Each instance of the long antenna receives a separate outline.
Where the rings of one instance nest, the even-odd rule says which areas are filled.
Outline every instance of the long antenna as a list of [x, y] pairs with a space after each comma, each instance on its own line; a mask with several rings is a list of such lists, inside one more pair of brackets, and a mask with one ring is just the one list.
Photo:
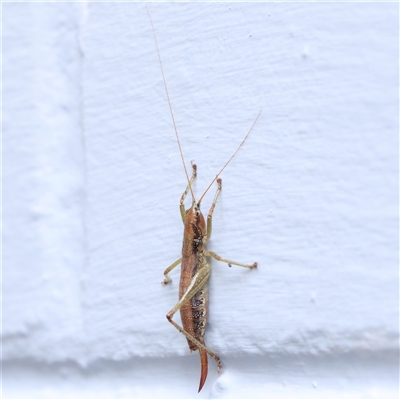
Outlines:
[[155, 42], [160, 66], [164, 84], [165, 89], [168, 101], [170, 112], [172, 119], [175, 132], [180, 154], [184, 168], [185, 173], [190, 190], [192, 198], [193, 203], [195, 203], [195, 199], [191, 184], [190, 183], [189, 177], [185, 163], [183, 154], [176, 125], [171, 103], [167, 86], [165, 77], [162, 63], [156, 35], [153, 23], [147, 4], [146, 5], [146, 10], [151, 24]]
[[217, 174], [206, 190], [201, 197], [198, 202], [198, 204], [200, 204], [203, 198], [213, 184], [218, 178], [219, 176], [231, 161], [235, 156], [246, 140], [255, 125], [261, 114], [262, 110], [261, 109], [251, 127], [243, 140], [234, 153]]

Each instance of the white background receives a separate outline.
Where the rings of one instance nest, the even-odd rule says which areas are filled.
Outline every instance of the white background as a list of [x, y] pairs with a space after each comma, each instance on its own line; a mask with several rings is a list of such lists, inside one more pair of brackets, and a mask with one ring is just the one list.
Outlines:
[[[187, 166], [192, 159], [198, 164], [198, 179], [194, 187], [198, 197], [235, 150], [262, 108], [262, 115], [239, 153], [222, 175], [223, 189], [214, 214], [213, 236], [209, 247], [224, 257], [243, 262], [260, 262], [258, 270], [246, 270], [213, 261], [210, 283], [210, 316], [205, 343], [221, 357], [225, 369], [218, 377], [213, 359], [205, 388], [198, 396], [199, 360], [197, 353], [190, 355], [186, 341], [164, 318], [177, 301], [179, 268], [172, 273], [173, 283], [165, 288], [161, 284], [163, 270], [179, 257], [183, 233], [178, 203], [186, 183], [169, 112], [151, 27], [144, 3], [2, 3], [3, 45], [3, 309], [3, 397], [275, 397], [394, 397], [398, 395], [398, 115], [399, 12], [397, 3], [149, 3], [157, 35], [168, 85]], [[215, 185], [202, 203], [207, 213], [215, 191]]]

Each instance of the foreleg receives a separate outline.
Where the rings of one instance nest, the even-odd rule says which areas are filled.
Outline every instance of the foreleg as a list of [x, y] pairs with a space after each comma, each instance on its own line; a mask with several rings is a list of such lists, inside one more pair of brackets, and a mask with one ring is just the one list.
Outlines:
[[180, 204], [180, 211], [183, 223], [185, 223], [186, 217], [186, 211], [184, 205], [184, 201], [194, 180], [196, 178], [197, 172], [197, 165], [192, 163], [192, 176], [189, 183], [181, 197]]

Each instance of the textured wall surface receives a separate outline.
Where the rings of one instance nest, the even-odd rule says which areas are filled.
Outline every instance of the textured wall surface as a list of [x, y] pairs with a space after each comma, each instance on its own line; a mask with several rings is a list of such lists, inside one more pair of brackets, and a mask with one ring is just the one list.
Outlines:
[[[210, 317], [205, 341], [222, 359], [224, 370], [219, 377], [212, 359], [206, 388], [198, 395], [199, 361], [197, 353], [190, 355], [185, 339], [164, 318], [177, 301], [179, 268], [172, 273], [173, 283], [165, 288], [161, 284], [163, 270], [180, 256], [182, 228], [178, 205], [185, 181], [146, 8], [142, 3], [4, 3], [2, 7], [3, 35], [3, 299], [2, 317], [3, 397], [283, 397], [394, 397], [398, 395], [399, 257], [398, 183], [399, 123], [399, 4], [390, 3], [252, 3], [150, 4], [186, 163], [196, 160], [199, 175], [194, 187], [198, 197], [238, 146], [262, 108], [263, 112], [247, 141], [222, 176], [223, 190], [215, 210], [210, 248], [222, 256], [242, 262], [259, 261], [258, 270], [247, 270], [212, 261], [210, 288]], [[202, 204], [207, 212], [214, 195], [214, 186]]]

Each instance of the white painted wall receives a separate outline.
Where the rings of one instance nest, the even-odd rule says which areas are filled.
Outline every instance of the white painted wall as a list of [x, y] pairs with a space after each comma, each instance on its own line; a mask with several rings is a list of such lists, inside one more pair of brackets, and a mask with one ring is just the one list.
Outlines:
[[[243, 138], [261, 108], [262, 115], [240, 153], [223, 173], [223, 191], [215, 210], [211, 248], [222, 256], [245, 262], [259, 261], [258, 270], [234, 269], [213, 261], [210, 285], [210, 318], [205, 342], [223, 359], [223, 373], [218, 376], [212, 359], [206, 388], [198, 395], [199, 355], [189, 353], [185, 340], [164, 318], [177, 300], [179, 271], [172, 272], [173, 285], [162, 287], [162, 270], [179, 257], [183, 230], [177, 203], [186, 184], [170, 117], [149, 20], [143, 3], [2, 3], [3, 38], [3, 302], [2, 315], [3, 397], [249, 397], [394, 397], [398, 395], [398, 183], [399, 5], [394, 3], [158, 3], [150, 4], [186, 162], [196, 160], [199, 176], [194, 189], [200, 195]], [[214, 192], [214, 187], [202, 205], [208, 211]]]

